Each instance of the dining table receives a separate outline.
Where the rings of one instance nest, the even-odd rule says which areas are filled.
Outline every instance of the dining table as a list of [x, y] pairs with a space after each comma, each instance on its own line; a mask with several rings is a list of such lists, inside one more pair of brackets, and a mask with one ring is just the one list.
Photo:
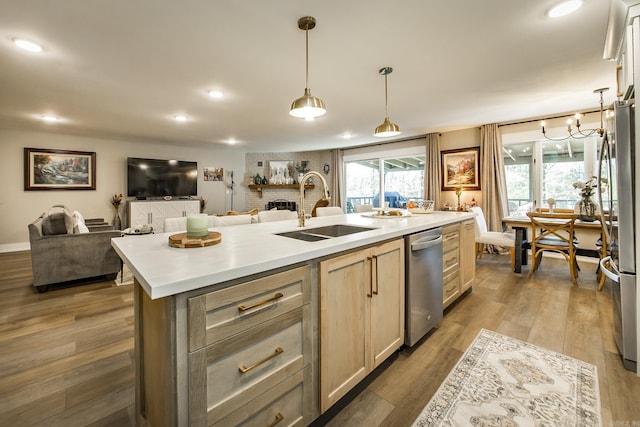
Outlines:
[[[529, 230], [533, 229], [529, 216], [516, 215], [503, 217], [502, 222], [504, 228], [510, 228], [514, 230], [515, 236], [514, 272], [518, 273], [522, 273], [522, 266], [528, 264], [528, 259], [527, 252], [531, 246], [528, 237]], [[599, 220], [591, 221], [586, 221], [578, 219], [574, 224], [574, 230], [592, 233], [596, 233], [600, 234], [603, 230]], [[596, 248], [582, 248], [578, 247], [576, 253], [580, 255], [592, 257], [600, 257]], [[553, 221], [552, 218], [547, 220]]]

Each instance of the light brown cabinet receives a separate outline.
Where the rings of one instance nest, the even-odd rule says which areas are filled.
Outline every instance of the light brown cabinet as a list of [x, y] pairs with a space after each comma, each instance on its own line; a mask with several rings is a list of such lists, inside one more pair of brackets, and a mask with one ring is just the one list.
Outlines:
[[319, 340], [320, 408], [320, 413], [324, 412], [336, 402], [402, 345], [404, 338], [404, 243], [401, 238], [387, 243], [321, 261], [319, 267]]
[[137, 396], [137, 406], [148, 425], [180, 425], [199, 426], [222, 425], [267, 425], [302, 426], [311, 422], [316, 413], [313, 402], [315, 382], [312, 376], [313, 369], [311, 287], [311, 265], [298, 267], [250, 280], [237, 281], [219, 289], [199, 291], [151, 301], [137, 286], [136, 305], [140, 307], [142, 334], [137, 335], [136, 349], [142, 353], [137, 367], [140, 392]]
[[471, 288], [475, 277], [475, 220], [471, 219], [472, 220], [462, 221], [460, 229], [460, 270], [461, 274], [460, 287], [460, 292], [463, 293], [470, 288]]
[[460, 224], [456, 223], [443, 227], [443, 307], [445, 308], [458, 298], [460, 294]]
[[472, 286], [475, 275], [475, 236], [474, 219], [464, 221], [460, 223], [451, 224], [443, 227], [443, 307], [445, 308], [451, 304]]

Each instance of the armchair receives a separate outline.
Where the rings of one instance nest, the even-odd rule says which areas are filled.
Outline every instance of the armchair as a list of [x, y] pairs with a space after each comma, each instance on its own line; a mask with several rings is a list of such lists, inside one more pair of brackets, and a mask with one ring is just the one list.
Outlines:
[[65, 207], [62, 213], [59, 211], [54, 214], [63, 217], [62, 222], [56, 226], [52, 226], [51, 211], [44, 213], [32, 223], [28, 225], [30, 242], [34, 285], [39, 292], [44, 292], [48, 291], [48, 285], [58, 283], [107, 275], [115, 275], [120, 271], [121, 261], [111, 245], [111, 238], [122, 236], [119, 230], [95, 231], [86, 233], [73, 233], [73, 227], [69, 229], [69, 214]]

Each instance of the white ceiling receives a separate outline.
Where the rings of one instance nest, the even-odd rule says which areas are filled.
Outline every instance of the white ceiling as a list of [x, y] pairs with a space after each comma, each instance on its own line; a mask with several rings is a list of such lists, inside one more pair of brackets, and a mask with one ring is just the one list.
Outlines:
[[[605, 99], [611, 103], [615, 90], [615, 63], [602, 59], [609, 8], [608, 0], [584, 0], [584, 6], [573, 15], [553, 20], [544, 14], [557, 0], [400, 0], [393, 2], [377, 0], [108, 0], [0, 0], [0, 127], [37, 129], [63, 133], [145, 141], [205, 144], [216, 148], [232, 137], [243, 151], [299, 151], [352, 146], [381, 141], [372, 136], [373, 129], [384, 120], [384, 79], [377, 70], [386, 65], [395, 69], [388, 79], [390, 119], [402, 128], [401, 138], [480, 125], [596, 108], [599, 100], [593, 89], [611, 87]], [[291, 102], [304, 94], [305, 36], [297, 27], [298, 18], [308, 15], [316, 17], [317, 27], [309, 33], [310, 89], [326, 103], [328, 114], [310, 123], [287, 115]], [[25, 37], [45, 46], [39, 55], [18, 49], [11, 41], [13, 37]], [[37, 119], [46, 112], [62, 118], [57, 124], [46, 124]], [[227, 96], [221, 100], [210, 99], [206, 91], [220, 88]], [[180, 124], [171, 119], [177, 114], [186, 114], [190, 121]], [[345, 131], [355, 135], [350, 141], [340, 137]]]

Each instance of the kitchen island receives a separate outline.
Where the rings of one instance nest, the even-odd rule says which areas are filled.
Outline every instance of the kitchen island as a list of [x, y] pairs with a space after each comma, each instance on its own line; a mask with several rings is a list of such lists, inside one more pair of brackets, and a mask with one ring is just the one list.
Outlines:
[[[211, 229], [222, 233], [222, 243], [209, 247], [184, 249], [167, 246], [170, 233], [128, 237], [112, 240], [112, 246], [135, 275], [136, 369], [136, 410], [140, 425], [234, 425], [246, 419], [266, 421], [263, 425], [280, 422], [284, 425], [307, 425], [321, 413], [319, 402], [334, 402], [340, 395], [323, 396], [319, 389], [333, 391], [332, 384], [320, 384], [319, 373], [324, 366], [320, 338], [330, 308], [337, 303], [321, 295], [327, 280], [343, 280], [346, 286], [356, 282], [370, 295], [378, 293], [384, 283], [392, 283], [398, 294], [394, 307], [385, 307], [386, 313], [395, 313], [385, 322], [396, 326], [390, 333], [403, 335], [403, 248], [397, 243], [404, 236], [432, 228], [469, 221], [474, 215], [460, 212], [435, 212], [430, 214], [388, 218], [372, 218], [357, 214], [312, 218], [304, 229], [337, 224], [372, 228], [362, 232], [311, 242], [278, 235], [280, 233], [299, 230], [296, 221], [271, 222]], [[377, 341], [366, 321], [360, 329], [364, 350]], [[369, 367], [358, 374], [368, 373], [377, 353], [363, 356]], [[359, 315], [369, 317], [376, 309], [357, 303], [363, 308]], [[383, 349], [394, 351], [403, 343], [396, 338]], [[340, 256], [350, 263], [348, 270], [338, 261]], [[336, 373], [336, 379], [345, 373]]]

